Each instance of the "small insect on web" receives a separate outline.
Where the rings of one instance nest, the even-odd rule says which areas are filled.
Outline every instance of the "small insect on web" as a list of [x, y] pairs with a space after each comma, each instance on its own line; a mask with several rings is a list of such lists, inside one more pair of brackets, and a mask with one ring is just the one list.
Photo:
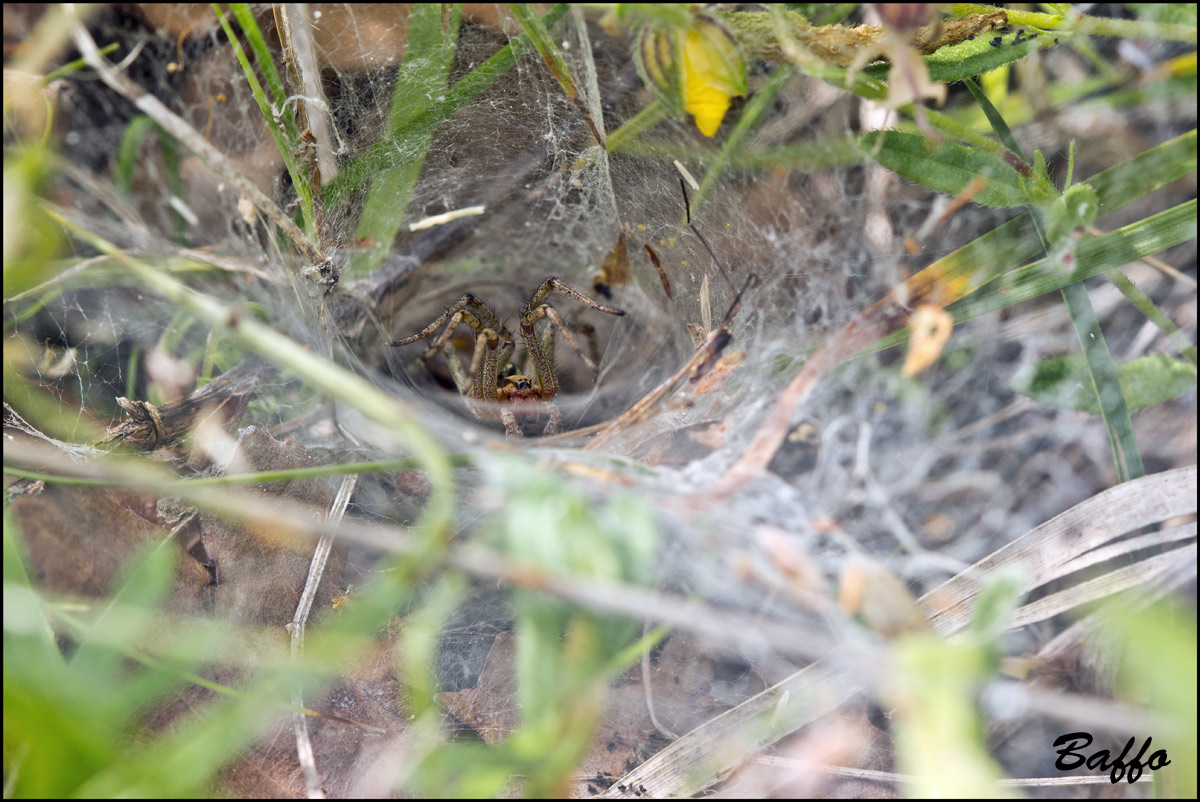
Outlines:
[[[603, 306], [554, 277], [548, 277], [538, 288], [522, 311], [519, 327], [527, 358], [532, 364], [536, 379], [519, 372], [508, 362], [515, 349], [516, 339], [493, 311], [474, 294], [468, 292], [419, 333], [389, 343], [394, 347], [406, 345], [431, 336], [445, 323], [442, 333], [422, 355], [421, 360], [427, 364], [439, 351], [443, 352], [455, 384], [472, 414], [482, 421], [503, 421], [507, 437], [523, 438], [522, 423], [533, 423], [544, 411], [550, 418], [542, 434], [548, 436], [562, 432], [562, 414], [553, 401], [559, 389], [554, 360], [554, 331], [558, 330], [579, 358], [595, 374], [599, 373], [596, 364], [584, 354], [570, 329], [547, 299], [551, 293], [557, 291], [595, 310], [616, 316], [625, 316], [625, 311]], [[469, 370], [465, 370], [451, 337], [461, 322], [476, 331], [473, 354]], [[550, 321], [539, 338], [534, 326], [544, 318]]]

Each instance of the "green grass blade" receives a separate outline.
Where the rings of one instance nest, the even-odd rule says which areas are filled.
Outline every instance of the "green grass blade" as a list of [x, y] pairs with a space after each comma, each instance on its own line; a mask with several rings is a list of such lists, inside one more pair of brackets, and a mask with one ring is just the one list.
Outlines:
[[1193, 130], [1143, 153], [1132, 159], [1093, 176], [1085, 182], [1098, 193], [1102, 216], [1117, 210], [1129, 203], [1173, 181], [1195, 172], [1197, 164], [1197, 131]]
[[[420, 137], [426, 130], [431, 131], [502, 78], [521, 57], [534, 48], [527, 35], [515, 39], [461, 79], [445, 93], [445, 99], [440, 103], [429, 105], [425, 111], [412, 119], [408, 136], [396, 137], [389, 133], [348, 164], [324, 187], [326, 199], [343, 196], [377, 174], [391, 163], [396, 152], [409, 152], [409, 137]], [[559, 4], [550, 9], [543, 18], [544, 25], [549, 28], [566, 14], [567, 4]]]
[[1193, 365], [1197, 364], [1197, 348], [1180, 329], [1118, 268], [1104, 272], [1110, 281], [1135, 308], [1154, 324], [1181, 354]]
[[114, 177], [114, 182], [118, 191], [127, 198], [131, 194], [133, 179], [133, 174], [139, 160], [142, 144], [152, 123], [149, 117], [142, 115], [138, 115], [131, 120], [126, 127], [119, 147]]
[[298, 133], [290, 106], [287, 103], [288, 94], [284, 86], [261, 31], [248, 4], [235, 3], [230, 5], [230, 9], [246, 37], [269, 90], [272, 107], [279, 111], [279, 120], [287, 134], [288, 140], [294, 148], [298, 143]]
[[568, 98], [576, 107], [587, 125], [597, 143], [604, 147], [604, 138], [592, 117], [591, 112], [583, 101], [577, 84], [558, 47], [549, 33], [545, 24], [536, 14], [530, 4], [513, 3], [508, 6], [521, 25]]
[[1075, 330], [1088, 365], [1094, 390], [1100, 402], [1100, 409], [1108, 430], [1119, 482], [1144, 476], [1144, 467], [1138, 450], [1127, 403], [1119, 381], [1115, 365], [1086, 289], [1081, 282], [1067, 284], [1062, 290]]
[[[63, 79], [83, 69], [87, 68], [87, 64], [84, 58], [79, 58], [67, 63], [47, 74], [42, 80], [42, 85], [49, 85], [55, 81]], [[99, 53], [103, 56], [107, 56], [119, 49], [120, 45], [116, 43], [112, 43], [99, 48]]]
[[[241, 67], [267, 128], [275, 142], [300, 200], [300, 207], [304, 222], [304, 231], [310, 240], [317, 241], [312, 190], [306, 176], [295, 161], [293, 144], [296, 140], [289, 142], [275, 117], [275, 107], [267, 97], [246, 54], [228, 21], [218, 6], [214, 5], [213, 9]], [[250, 17], [251, 31], [258, 33], [257, 41], [264, 50], [263, 60], [269, 61], [269, 54], [265, 53], [265, 45], [249, 11], [245, 9], [244, 14]], [[249, 40], [253, 43], [256, 38], [243, 26]], [[290, 131], [294, 135], [294, 123]], [[274, 77], [278, 82], [277, 72]]]
[[413, 5], [410, 15], [404, 61], [398, 73], [389, 114], [388, 137], [393, 142], [405, 142], [406, 146], [393, 153], [393, 161], [381, 170], [372, 183], [364, 209], [356, 230], [357, 239], [374, 243], [366, 252], [354, 254], [349, 261], [347, 277], [351, 280], [365, 276], [374, 271], [388, 254], [404, 219], [432, 138], [433, 127], [419, 123], [423, 116], [438, 108], [440, 104], [432, 99], [444, 94], [449, 71], [455, 52], [462, 6], [455, 6], [450, 16], [448, 34], [442, 35], [440, 7], [434, 4]]
[[948, 307], [957, 321], [969, 319], [1019, 303], [1062, 288], [1068, 284], [1116, 269], [1128, 263], [1193, 239], [1196, 235], [1197, 215], [1197, 201], [1192, 200], [1097, 238], [1086, 240], [1079, 245], [1076, 252], [1076, 269], [1069, 273], [1056, 269], [1047, 258], [1006, 273], [972, 296]]

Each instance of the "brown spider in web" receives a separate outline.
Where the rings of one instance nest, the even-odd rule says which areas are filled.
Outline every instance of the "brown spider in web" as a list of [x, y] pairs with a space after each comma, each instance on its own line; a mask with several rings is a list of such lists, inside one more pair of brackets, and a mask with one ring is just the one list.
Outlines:
[[[406, 345], [431, 336], [445, 323], [443, 332], [426, 350], [420, 359], [426, 363], [440, 351], [444, 352], [453, 380], [473, 415], [482, 421], [502, 421], [509, 438], [524, 437], [521, 423], [534, 423], [543, 411], [550, 417], [543, 434], [550, 435], [562, 432], [562, 414], [553, 402], [559, 388], [554, 361], [554, 330], [558, 330], [584, 364], [596, 375], [598, 368], [581, 350], [575, 338], [556, 310], [545, 301], [552, 292], [557, 291], [595, 310], [618, 316], [626, 315], [625, 311], [602, 306], [553, 276], [542, 283], [522, 311], [519, 326], [520, 334], [537, 380], [518, 372], [509, 361], [515, 347], [515, 338], [491, 309], [473, 294], [467, 293], [419, 333], [390, 343], [393, 347]], [[474, 350], [469, 370], [465, 370], [451, 338], [459, 323], [465, 323], [476, 331]], [[545, 317], [549, 322], [539, 338], [535, 325]]]

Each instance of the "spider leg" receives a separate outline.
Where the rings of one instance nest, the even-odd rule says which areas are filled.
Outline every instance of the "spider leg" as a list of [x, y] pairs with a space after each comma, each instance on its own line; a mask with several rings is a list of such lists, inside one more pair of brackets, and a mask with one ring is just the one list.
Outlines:
[[462, 361], [454, 344], [447, 342], [443, 349], [443, 354], [455, 385], [459, 392], [465, 396], [469, 390], [471, 385], [467, 375], [463, 368]]
[[581, 360], [595, 373], [597, 369], [594, 363], [583, 353], [573, 335], [553, 308], [544, 302], [552, 292], [557, 291], [595, 310], [618, 316], [626, 315], [624, 311], [603, 306], [555, 277], [549, 277], [540, 286], [524, 309], [521, 316], [521, 333], [528, 351], [534, 361], [542, 391], [541, 397], [547, 400], [557, 395], [558, 383], [553, 368], [553, 350], [542, 347], [534, 333], [534, 324], [543, 317], [548, 317], [552, 325], [558, 328]]
[[504, 424], [507, 437], [514, 439], [524, 439], [524, 434], [519, 425], [512, 410], [507, 406], [501, 406], [501, 418]]
[[443, 313], [420, 332], [414, 335], [391, 342], [392, 347], [407, 345], [430, 336], [445, 322], [451, 319], [436, 346], [427, 349], [423, 357], [426, 361], [439, 351], [452, 330], [461, 322], [465, 322], [478, 332], [488, 327], [503, 334], [507, 334], [503, 326], [492, 310], [477, 297], [471, 293], [466, 293], [461, 299], [445, 309]]
[[542, 305], [551, 292], [558, 291], [595, 310], [618, 316], [627, 314], [622, 310], [606, 307], [597, 303], [597, 302], [554, 277], [548, 277], [539, 287], [526, 307], [522, 319], [532, 310]]
[[[468, 292], [419, 333], [393, 342], [391, 346], [403, 346], [431, 336], [445, 323], [445, 328], [422, 355], [421, 360], [428, 363], [439, 351], [443, 352], [456, 387], [463, 396], [469, 399], [496, 400], [496, 379], [501, 362], [497, 358], [498, 343], [505, 354], [504, 359], [513, 351], [512, 337], [488, 306]], [[460, 323], [465, 323], [477, 332], [470, 370], [464, 370], [460, 356], [450, 339]], [[495, 416], [482, 416], [479, 410], [471, 409], [477, 416], [495, 421]]]
[[549, 365], [549, 369], [553, 371], [556, 367], [556, 361], [554, 327], [553, 325], [547, 325], [543, 331], [541, 339], [541, 349]]
[[449, 318], [469, 306], [476, 308], [482, 307], [490, 317], [495, 318], [488, 309], [472, 293], [467, 293], [456, 302], [445, 309], [443, 313], [420, 332], [412, 336], [396, 340], [389, 344], [393, 347], [407, 345], [429, 336], [435, 331]]
[[[452, 336], [459, 322], [465, 323], [477, 331], [483, 331], [486, 327], [482, 321], [468, 310], [462, 309], [455, 313], [450, 319], [442, 333], [430, 347], [422, 354], [421, 361], [427, 362], [442, 350]], [[407, 338], [407, 342], [416, 341], [411, 338]]]
[[[553, 398], [554, 392], [548, 392], [546, 387], [547, 375], [554, 376], [553, 330], [557, 328], [582, 362], [595, 374], [599, 371], [594, 362], [583, 352], [574, 336], [555, 308], [546, 303], [528, 312], [522, 320], [522, 332], [535, 364], [542, 386], [544, 398]], [[544, 317], [548, 318], [551, 324], [547, 329], [547, 334], [535, 350], [531, 345], [537, 341], [533, 335], [533, 326]], [[557, 391], [557, 380], [553, 379], [552, 385]], [[530, 334], [526, 335], [526, 325]]]
[[563, 419], [561, 411], [553, 401], [546, 401], [546, 409], [549, 419], [543, 432], [543, 436], [549, 436], [561, 433], [563, 430]]
[[481, 372], [485, 362], [483, 358], [485, 350], [490, 346], [494, 349], [497, 336], [495, 331], [485, 327], [476, 335], [472, 358], [469, 369], [463, 377], [463, 383], [458, 385], [460, 393], [465, 397], [480, 397], [479, 392], [486, 392], [487, 383], [485, 372]]
[[[627, 314], [622, 310], [604, 306], [551, 276], [541, 284], [523, 310], [520, 320], [520, 333], [527, 359], [532, 362], [538, 381], [534, 383], [523, 375], [505, 379], [502, 400], [500, 374], [515, 350], [515, 338], [490, 308], [471, 293], [467, 293], [418, 333], [389, 343], [394, 347], [411, 344], [423, 339], [434, 338], [420, 358], [426, 363], [439, 352], [443, 353], [455, 384], [473, 414], [482, 420], [502, 420], [508, 437], [521, 438], [524, 434], [517, 416], [536, 417], [535, 409], [544, 409], [549, 418], [545, 431], [546, 435], [561, 433], [563, 424], [562, 413], [552, 401], [559, 389], [555, 368], [555, 330], [559, 330], [580, 360], [595, 374], [599, 357], [593, 328], [586, 324], [567, 324], [547, 299], [555, 290], [594, 310], [618, 316]], [[464, 369], [463, 360], [451, 339], [460, 322], [477, 332], [469, 369]], [[593, 354], [591, 359], [584, 353], [571, 329], [586, 335]], [[539, 338], [535, 326], [544, 317], [550, 321]]]
[[489, 401], [498, 401], [497, 384], [500, 367], [508, 360], [515, 346], [507, 331], [498, 332], [491, 328], [485, 328], [477, 336], [470, 368], [471, 379], [466, 388], [462, 390], [463, 395], [472, 398]]
[[576, 320], [568, 320], [567, 325], [572, 331], [583, 336], [586, 341], [588, 349], [588, 353], [594, 363], [598, 363], [600, 359], [599, 349], [596, 337], [596, 332], [595, 327], [588, 323]]

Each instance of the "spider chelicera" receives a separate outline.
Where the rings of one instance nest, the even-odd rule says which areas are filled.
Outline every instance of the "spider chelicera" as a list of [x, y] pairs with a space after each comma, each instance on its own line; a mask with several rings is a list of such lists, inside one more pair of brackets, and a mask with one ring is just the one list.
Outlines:
[[[431, 336], [445, 323], [445, 329], [421, 357], [424, 363], [443, 350], [453, 379], [473, 415], [484, 421], [502, 421], [509, 438], [524, 437], [521, 422], [534, 422], [543, 411], [550, 417], [543, 434], [552, 435], [562, 431], [562, 415], [552, 400], [559, 390], [554, 361], [554, 332], [557, 328], [583, 363], [595, 374], [598, 368], [581, 350], [575, 338], [556, 310], [545, 301], [551, 293], [557, 291], [595, 310], [618, 316], [626, 315], [624, 311], [603, 306], [554, 277], [549, 277], [541, 284], [521, 313], [519, 328], [528, 358], [532, 363], [537, 380], [519, 373], [509, 361], [515, 347], [515, 338], [491, 309], [473, 294], [467, 293], [419, 333], [390, 343], [392, 347], [407, 345]], [[476, 330], [474, 350], [469, 371], [465, 371], [451, 337], [461, 322]], [[550, 321], [539, 338], [535, 331], [535, 325], [544, 318]]]

